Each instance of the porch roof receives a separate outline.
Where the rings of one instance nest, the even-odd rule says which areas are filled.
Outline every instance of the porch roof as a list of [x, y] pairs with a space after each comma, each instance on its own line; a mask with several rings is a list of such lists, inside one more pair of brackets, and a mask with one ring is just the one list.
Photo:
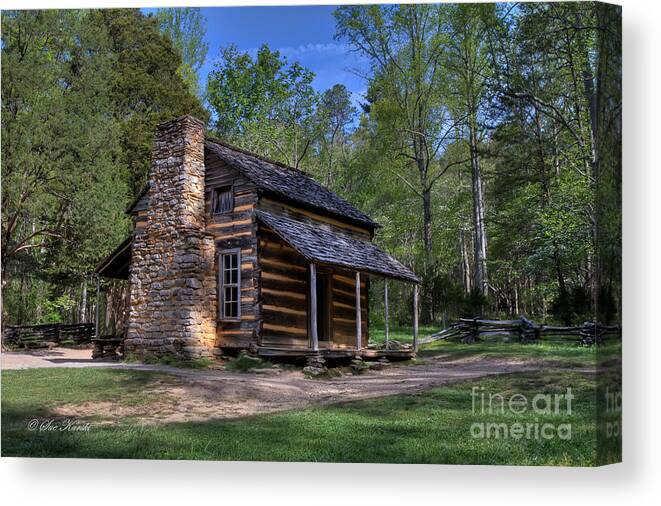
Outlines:
[[309, 261], [338, 266], [355, 270], [367, 272], [414, 283], [420, 283], [419, 279], [412, 271], [371, 242], [302, 221], [287, 215], [276, 214], [263, 210], [256, 210], [258, 220], [271, 229]]
[[129, 267], [131, 260], [131, 253], [132, 235], [130, 235], [95, 268], [95, 274], [105, 278], [128, 279], [129, 275]]

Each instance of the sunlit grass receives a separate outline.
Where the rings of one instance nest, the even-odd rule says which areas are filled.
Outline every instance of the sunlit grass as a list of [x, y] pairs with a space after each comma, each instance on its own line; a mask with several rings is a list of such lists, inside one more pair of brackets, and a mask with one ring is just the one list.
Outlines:
[[[158, 402], [140, 395], [147, 384], [162, 379], [153, 373], [119, 370], [69, 369], [3, 371], [2, 426], [2, 455], [7, 456], [173, 459], [432, 463], [554, 465], [595, 465], [596, 410], [595, 375], [587, 373], [536, 373], [512, 374], [456, 384], [411, 395], [402, 395], [223, 421], [172, 423], [161, 426], [139, 427], [125, 419], [114, 425], [93, 424], [89, 432], [41, 432], [27, 430], [27, 422], [34, 417], [49, 417], [51, 409], [63, 403], [103, 400], [121, 404], [132, 398], [132, 402]], [[573, 414], [539, 414], [486, 413], [474, 408], [474, 390], [511, 395], [517, 393], [530, 397], [539, 393], [563, 393], [570, 387], [575, 397]], [[571, 440], [549, 439], [478, 438], [471, 435], [472, 424], [482, 422], [505, 423], [571, 423]]]
[[[598, 363], [605, 364], [618, 360], [621, 353], [621, 340], [617, 339], [610, 340], [605, 344], [597, 346], [585, 346], [580, 344], [576, 335], [562, 340], [548, 341], [541, 340], [535, 343], [524, 344], [512, 339], [505, 339], [500, 336], [486, 339], [473, 343], [464, 343], [456, 341], [440, 340], [421, 345], [418, 353], [419, 357], [442, 355], [454, 360], [458, 359], [485, 356], [497, 358], [541, 361], [562, 367], [576, 366], [593, 367]], [[401, 327], [390, 328], [390, 338], [406, 343], [412, 343], [412, 327]], [[370, 329], [370, 339], [375, 342], [384, 342], [384, 327], [377, 325], [372, 325]], [[419, 331], [419, 337], [423, 337], [439, 331], [438, 327], [422, 326]]]

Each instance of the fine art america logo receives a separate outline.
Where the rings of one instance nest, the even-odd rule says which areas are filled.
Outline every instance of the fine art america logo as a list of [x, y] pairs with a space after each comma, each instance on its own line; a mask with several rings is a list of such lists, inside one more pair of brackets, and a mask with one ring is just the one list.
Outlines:
[[[549, 440], [557, 438], [563, 440], [570, 440], [572, 427], [568, 420], [572, 415], [572, 402], [575, 397], [572, 393], [571, 388], [567, 388], [565, 393], [550, 394], [546, 393], [539, 393], [530, 398], [522, 394], [504, 395], [500, 393], [487, 393], [483, 387], [473, 387], [471, 393], [473, 414], [477, 415], [484, 420], [471, 424], [470, 431], [472, 437], [482, 439], [518, 439]], [[491, 417], [510, 416], [532, 418], [529, 422], [516, 421], [509, 423], [487, 419]], [[555, 423], [546, 420], [557, 417], [563, 423]]]

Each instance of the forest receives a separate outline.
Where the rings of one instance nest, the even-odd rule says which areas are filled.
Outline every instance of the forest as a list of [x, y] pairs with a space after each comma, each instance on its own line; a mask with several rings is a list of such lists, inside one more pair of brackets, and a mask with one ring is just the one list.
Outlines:
[[[130, 222], [124, 211], [146, 183], [154, 128], [159, 122], [188, 113], [207, 121], [209, 134], [303, 170], [381, 223], [375, 241], [421, 276], [421, 322], [439, 326], [460, 316], [510, 317], [524, 314], [537, 320], [567, 324], [598, 320], [607, 324], [621, 321], [621, 8], [592, 2], [568, 3], [432, 4], [339, 6], [334, 12], [337, 40], [370, 62], [364, 78], [368, 92], [357, 101], [341, 83], [321, 92], [313, 87], [314, 72], [265, 44], [254, 54], [230, 45], [210, 56], [204, 38], [207, 23], [197, 8], [161, 9], [151, 16], [137, 10], [4, 11], [2, 17], [2, 325], [93, 321], [95, 301], [93, 270], [130, 232]], [[411, 321], [410, 287], [390, 285], [390, 314], [398, 325]], [[382, 319], [383, 282], [375, 278], [371, 285], [370, 317], [377, 323]], [[213, 56], [214, 66], [202, 86], [199, 73], [203, 63]]]

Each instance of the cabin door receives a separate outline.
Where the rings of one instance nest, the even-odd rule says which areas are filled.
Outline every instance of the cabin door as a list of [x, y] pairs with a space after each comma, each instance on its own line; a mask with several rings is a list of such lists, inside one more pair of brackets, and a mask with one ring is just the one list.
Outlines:
[[331, 272], [318, 272], [316, 281], [317, 307], [317, 330], [319, 342], [330, 342], [332, 331], [331, 325], [332, 319], [332, 288], [331, 284], [332, 278]]

